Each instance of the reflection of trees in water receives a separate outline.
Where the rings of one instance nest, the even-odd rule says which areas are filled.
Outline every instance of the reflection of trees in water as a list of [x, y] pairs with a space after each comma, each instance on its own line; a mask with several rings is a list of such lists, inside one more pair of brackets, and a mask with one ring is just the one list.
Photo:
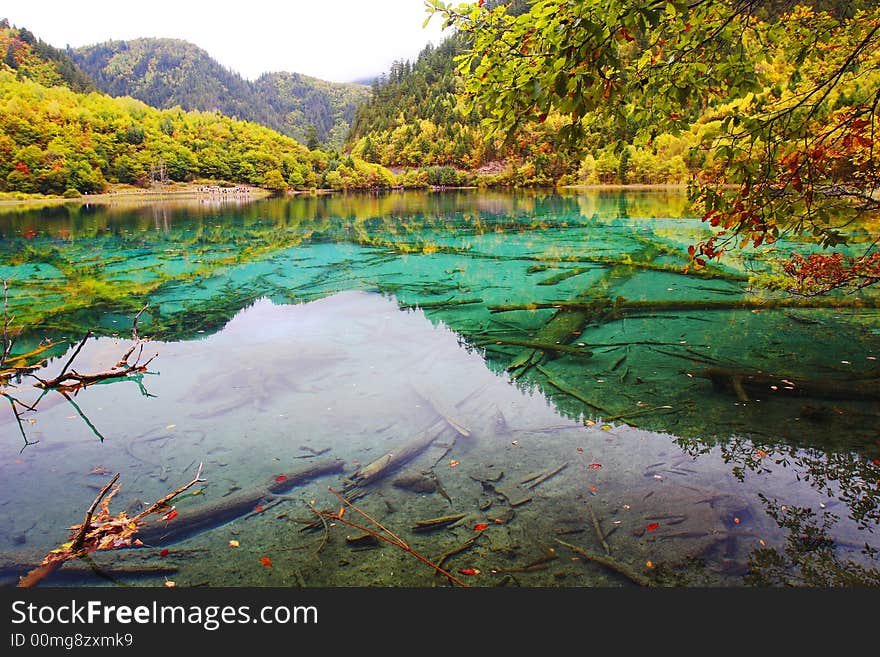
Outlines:
[[[813, 509], [785, 505], [774, 499], [761, 495], [761, 499], [768, 513], [786, 533], [786, 544], [780, 549], [764, 546], [753, 551], [750, 556], [747, 583], [756, 586], [793, 586], [826, 587], [880, 586], [880, 569], [867, 567], [851, 559], [843, 559], [834, 551], [837, 546], [829, 531], [838, 521], [838, 517], [826, 510], [819, 515]], [[877, 550], [866, 544], [861, 550], [865, 557], [877, 560]]]
[[[520, 350], [499, 351], [494, 337], [531, 339], [545, 324], [540, 312], [525, 317], [489, 314], [485, 303], [456, 307], [454, 303], [492, 294], [491, 289], [501, 287], [509, 302], [561, 300], [565, 284], [596, 295], [597, 275], [610, 299], [626, 278], [651, 275], [661, 299], [674, 272], [649, 271], [633, 266], [633, 254], [648, 250], [660, 267], [676, 257], [668, 244], [682, 238], [676, 223], [633, 220], [629, 217], [670, 217], [682, 212], [668, 194], [599, 193], [591, 195], [477, 193], [391, 194], [374, 197], [332, 196], [270, 201], [228, 209], [195, 205], [161, 212], [149, 206], [133, 211], [128, 208], [55, 209], [40, 218], [38, 236], [24, 240], [24, 229], [38, 217], [22, 213], [0, 219], [0, 233], [11, 236], [4, 245], [3, 261], [28, 272], [15, 311], [21, 322], [30, 319], [41, 336], [54, 327], [74, 336], [94, 328], [112, 313], [128, 313], [150, 299], [152, 316], [143, 318], [152, 338], [189, 339], [198, 331], [218, 331], [237, 312], [263, 295], [279, 302], [301, 302], [355, 287], [396, 295], [403, 306], [450, 301], [450, 307], [432, 306], [428, 318], [446, 323], [468, 343], [490, 344], [483, 356], [490, 368], [503, 371]], [[681, 448], [696, 455], [718, 447], [735, 476], [762, 472], [771, 458], [777, 467], [794, 469], [801, 481], [845, 505], [850, 520], [869, 533], [880, 523], [876, 431], [877, 417], [831, 414], [828, 420], [785, 424], [798, 410], [769, 417], [769, 403], [732, 417], [732, 398], [709, 399], [713, 393], [692, 388], [680, 371], [696, 347], [679, 345], [675, 343], [652, 347], [678, 351], [665, 365], [649, 348], [605, 355], [605, 374], [596, 365], [598, 352], [588, 361], [562, 356], [549, 367], [558, 375], [567, 357], [574, 365], [559, 381], [568, 382], [598, 375], [609, 382], [601, 397], [591, 398], [637, 427], [674, 433]], [[817, 555], [835, 554], [816, 532], [830, 532], [833, 520], [811, 529], [813, 518], [805, 512], [796, 516], [802, 537], [775, 556], [764, 550], [756, 552], [756, 569], [766, 571], [768, 580], [781, 577], [781, 564], [808, 564], [808, 578], [815, 578]], [[754, 323], [755, 339], [747, 332], [756, 315], [741, 311], [749, 319], [729, 335], [725, 325], [704, 324], [693, 331], [728, 341], [738, 357], [745, 357], [744, 345], [756, 346], [759, 367], [804, 360], [790, 359], [791, 330], [776, 357], [758, 337], [758, 328], [771, 328], [774, 336], [783, 334], [779, 326]], [[518, 385], [542, 391], [564, 415], [579, 418], [596, 412], [537, 377], [520, 379]], [[685, 289], [690, 295], [742, 294], [741, 284], [715, 282]], [[599, 253], [623, 259], [620, 263], [572, 263], [565, 259], [583, 253], [595, 259]], [[832, 323], [822, 314], [836, 341], [856, 319], [848, 317]], [[577, 336], [551, 336], [552, 341], [596, 343], [579, 334], [596, 323], [587, 317]], [[638, 378], [663, 366], [652, 398]], [[793, 513], [779, 526], [793, 534]], [[305, 244], [316, 248], [310, 252], [292, 250]], [[682, 277], [679, 291], [695, 283]], [[529, 276], [550, 269], [556, 276]], [[676, 394], [674, 411], [649, 409], [666, 409]], [[734, 427], [731, 417], [747, 426]], [[685, 399], [691, 392], [700, 403]]]

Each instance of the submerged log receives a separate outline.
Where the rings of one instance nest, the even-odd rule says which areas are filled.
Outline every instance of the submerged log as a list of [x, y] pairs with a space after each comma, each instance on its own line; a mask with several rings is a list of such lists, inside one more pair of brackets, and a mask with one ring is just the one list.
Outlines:
[[[583, 262], [594, 263], [601, 266], [623, 266], [633, 268], [681, 275], [704, 279], [715, 280], [719, 279], [740, 282], [746, 282], [750, 279], [747, 274], [727, 271], [716, 268], [709, 268], [685, 272], [683, 266], [649, 262], [628, 261], [624, 259], [609, 257], [595, 256], [593, 257], [580, 257], [576, 260], [570, 260], [566, 262]], [[539, 282], [538, 285], [544, 286], [553, 285], [584, 273], [594, 271], [595, 267], [576, 267], [561, 272]]]
[[604, 301], [588, 303], [583, 308], [558, 310], [548, 322], [538, 330], [534, 337], [533, 345], [508, 364], [506, 368], [516, 378], [525, 373], [530, 367], [538, 365], [554, 357], [560, 352], [567, 352], [568, 344], [581, 335], [582, 331], [590, 322], [595, 320], [597, 311], [605, 305]]
[[[613, 300], [605, 298], [606, 308], [614, 318], [622, 318], [627, 313], [635, 312], [751, 310], [789, 308], [812, 309], [837, 309], [880, 308], [880, 299], [847, 298], [843, 299], [815, 298], [780, 298], [768, 299], [756, 298], [709, 300], [660, 300], [640, 301], [628, 300], [622, 297], [618, 297]], [[569, 300], [570, 301], [536, 302], [521, 304], [489, 305], [488, 310], [492, 313], [555, 308], [565, 310], [589, 309], [595, 311], [596, 302]]]
[[880, 400], [880, 378], [844, 380], [838, 379], [827, 379], [821, 380], [770, 374], [759, 371], [740, 370], [720, 367], [710, 367], [692, 374], [710, 380], [717, 391], [733, 392], [741, 401], [748, 401], [748, 393], [765, 397], [769, 395], [798, 396], [832, 399], [865, 400]]
[[585, 348], [578, 347], [565, 344], [554, 344], [532, 340], [519, 339], [513, 338], [494, 338], [476, 342], [476, 346], [486, 346], [494, 344], [528, 347], [535, 351], [548, 351], [587, 358], [592, 356], [593, 352]]
[[276, 477], [251, 489], [239, 491], [210, 503], [191, 508], [186, 506], [176, 508], [177, 514], [173, 520], [164, 522], [153, 516], [149, 518], [146, 525], [138, 531], [137, 537], [147, 545], [164, 545], [182, 540], [192, 535], [224, 524], [253, 511], [256, 506], [264, 505], [274, 500], [276, 496], [289, 491], [295, 487], [322, 476], [342, 472], [345, 463], [339, 459], [325, 459], [320, 461], [310, 463], [305, 467]]
[[347, 491], [355, 487], [368, 485], [388, 475], [420, 454], [445, 432], [449, 425], [444, 418], [435, 422], [427, 429], [414, 439], [393, 452], [389, 452], [356, 471], [350, 478], [350, 483], [343, 489]]

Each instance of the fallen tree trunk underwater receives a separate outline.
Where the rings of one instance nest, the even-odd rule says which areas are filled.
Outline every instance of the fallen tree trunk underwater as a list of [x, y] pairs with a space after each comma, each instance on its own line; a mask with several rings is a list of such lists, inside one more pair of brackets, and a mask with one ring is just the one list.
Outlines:
[[763, 372], [716, 367], [710, 367], [697, 372], [692, 372], [693, 376], [709, 379], [717, 392], [734, 392], [740, 401], [750, 401], [749, 393], [762, 397], [773, 395], [810, 397], [830, 399], [863, 400], [880, 400], [880, 378], [845, 380], [826, 379], [822, 380], [776, 375]]
[[[122, 555], [135, 547], [139, 549], [171, 544], [206, 530], [217, 527], [253, 511], [255, 506], [269, 503], [295, 487], [322, 476], [342, 472], [345, 463], [340, 459], [325, 459], [288, 473], [276, 476], [263, 484], [197, 507], [177, 506], [174, 520], [164, 521], [153, 515], [145, 516], [145, 524], [137, 530], [135, 535], [144, 545], [100, 551], [100, 555], [113, 553], [125, 566], [129, 563]], [[30, 570], [43, 558], [33, 550], [0, 553], [0, 578], [8, 578], [28, 572], [33, 573], [39, 569]], [[46, 577], [54, 576], [54, 572], [48, 571], [32, 576], [35, 584]], [[116, 569], [112, 562], [100, 569], [124, 573], [128, 568]], [[141, 569], [134, 567], [131, 572], [138, 575]], [[29, 581], [25, 580], [25, 585], [32, 585]]]
[[235, 493], [206, 504], [191, 508], [184, 506], [176, 508], [177, 514], [173, 521], [166, 522], [153, 518], [136, 534], [147, 545], [165, 545], [182, 540], [195, 534], [224, 524], [255, 510], [255, 507], [268, 504], [281, 495], [300, 485], [322, 476], [342, 472], [345, 463], [340, 459], [323, 459], [291, 472], [280, 475], [256, 487]]
[[[849, 298], [845, 299], [795, 298], [716, 300], [652, 300], [648, 301], [628, 300], [622, 297], [611, 298], [606, 296], [603, 300], [605, 309], [615, 318], [623, 318], [629, 312], [693, 311], [697, 310], [710, 311], [739, 310], [768, 310], [784, 308], [815, 309], [855, 309], [864, 308], [873, 309], [880, 308], [880, 299]], [[596, 302], [569, 300], [570, 301], [537, 302], [522, 304], [491, 305], [487, 307], [490, 312], [530, 311], [544, 309], [579, 310], [597, 310]]]

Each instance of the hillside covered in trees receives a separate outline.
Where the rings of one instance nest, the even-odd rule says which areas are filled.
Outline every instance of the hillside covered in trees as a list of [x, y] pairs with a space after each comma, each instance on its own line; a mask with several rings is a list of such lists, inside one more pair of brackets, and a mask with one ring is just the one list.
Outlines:
[[0, 20], [0, 50], [5, 68], [14, 72], [19, 79], [27, 78], [46, 86], [65, 85], [78, 92], [86, 93], [97, 90], [93, 79], [75, 64], [68, 54], [38, 39], [26, 28], [12, 29], [6, 18]]
[[348, 131], [356, 106], [368, 96], [368, 87], [356, 84], [333, 83], [293, 73], [266, 73], [253, 83], [224, 67], [201, 48], [184, 40], [144, 38], [126, 41], [111, 41], [68, 51], [74, 62], [93, 78], [99, 89], [113, 96], [131, 96], [159, 109], [168, 109], [178, 106], [185, 110], [217, 111], [230, 117], [256, 122], [315, 147], [319, 145], [341, 146]]
[[310, 150], [292, 138], [252, 122], [237, 120], [216, 112], [186, 111], [178, 107], [161, 111], [130, 97], [116, 98], [91, 90], [88, 79], [64, 54], [43, 45], [26, 30], [4, 26], [0, 31], [0, 40], [13, 54], [0, 62], [0, 192], [76, 196], [104, 191], [113, 183], [148, 187], [162, 170], [170, 181], [204, 181], [244, 183], [276, 190], [313, 188], [354, 189], [392, 185], [393, 175], [385, 169], [333, 151]]
[[[730, 125], [729, 121], [753, 98], [774, 96], [802, 74], [818, 76], [833, 43], [823, 43], [813, 51], [793, 52], [794, 45], [811, 43], [804, 26], [813, 21], [816, 43], [826, 41], [833, 21], [838, 31], [865, 29], [854, 17], [860, 3], [775, 1], [729, 3], [736, 9], [742, 4], [755, 33], [773, 33], [774, 48], [756, 38], [732, 39], [746, 68], [755, 70], [749, 97], [722, 84], [690, 99], [685, 84], [661, 92], [674, 94], [679, 107], [657, 121], [653, 99], [644, 99], [645, 112], [628, 111], [626, 117], [611, 117], [601, 106], [614, 98], [608, 71], [573, 56], [569, 72], [558, 70], [557, 62], [537, 54], [541, 28], [559, 8], [556, 3], [538, 3], [540, 12], [527, 13], [534, 3], [489, 1], [474, 3], [459, 11], [451, 3], [444, 14], [455, 29], [439, 47], [428, 46], [414, 62], [398, 62], [372, 86], [372, 98], [358, 109], [348, 144], [354, 154], [386, 166], [410, 170], [404, 176], [408, 182], [429, 178], [433, 183], [525, 186], [567, 184], [687, 184], [705, 170], [720, 166], [709, 144]], [[593, 18], [597, 30], [606, 29], [605, 37], [620, 69], [645, 67], [653, 51], [646, 35], [604, 27], [602, 15]], [[584, 119], [574, 134], [565, 104], [535, 111], [544, 96], [552, 94], [555, 88], [563, 89]], [[863, 99], [858, 82], [842, 80], [850, 86], [825, 98], [839, 108], [851, 106]], [[491, 66], [480, 66], [491, 40], [503, 37], [506, 31], [510, 38], [498, 43]], [[508, 97], [519, 99], [515, 111], [492, 117], [499, 103]], [[585, 12], [578, 20], [586, 21], [595, 3], [573, 3], [571, 13]], [[592, 77], [593, 90], [568, 84], [576, 76]], [[807, 19], [792, 13], [797, 4], [816, 6]], [[695, 61], [692, 74], [703, 75], [707, 67]], [[474, 37], [491, 34], [474, 49]], [[559, 20], [556, 29], [577, 32]], [[627, 99], [614, 99], [621, 107], [632, 108]], [[829, 10], [828, 21], [821, 20], [822, 10]], [[786, 26], [796, 22], [799, 29], [787, 31]], [[662, 62], [652, 62], [662, 72]]]

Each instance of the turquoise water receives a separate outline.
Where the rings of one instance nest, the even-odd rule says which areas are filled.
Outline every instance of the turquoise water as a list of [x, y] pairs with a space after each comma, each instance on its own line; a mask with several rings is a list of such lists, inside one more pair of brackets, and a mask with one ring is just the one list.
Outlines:
[[[355, 472], [381, 457], [420, 443], [411, 460], [362, 487], [356, 505], [454, 574], [471, 586], [628, 586], [641, 577], [661, 585], [876, 584], [880, 417], [876, 389], [880, 333], [876, 308], [776, 307], [756, 303], [780, 296], [760, 288], [758, 275], [769, 270], [768, 253], [746, 252], [700, 277], [682, 275], [684, 251], [705, 232], [677, 192], [526, 194], [462, 192], [295, 198], [240, 204], [65, 206], [0, 214], [0, 276], [9, 281], [9, 313], [24, 330], [15, 343], [18, 354], [48, 338], [59, 342], [39, 377], [57, 375], [86, 331], [95, 332], [74, 361], [78, 373], [107, 370], [131, 344], [131, 318], [148, 303], [138, 322], [147, 372], [85, 388], [67, 398], [52, 390], [41, 397], [30, 376], [7, 382], [0, 507], [0, 546], [12, 584], [22, 568], [62, 542], [111, 474], [119, 472], [122, 486], [111, 509], [135, 511], [190, 480], [200, 462], [206, 482], [176, 504], [182, 512], [220, 505], [283, 474], [329, 458], [342, 459], [342, 471], [309, 480], [252, 511], [173, 541], [154, 540], [142, 549], [94, 554], [100, 573], [67, 565], [49, 581], [58, 585], [162, 585], [167, 577], [181, 586], [430, 586], [450, 583], [404, 550], [386, 543], [371, 546], [354, 527], [318, 523], [310, 508], [336, 512], [339, 502], [327, 488], [345, 489]], [[418, 521], [459, 514], [458, 523], [416, 532]], [[440, 423], [437, 439], [422, 445], [423, 431]], [[592, 563], [571, 546], [604, 558]], [[164, 569], [146, 573], [123, 572], [125, 568]]]

